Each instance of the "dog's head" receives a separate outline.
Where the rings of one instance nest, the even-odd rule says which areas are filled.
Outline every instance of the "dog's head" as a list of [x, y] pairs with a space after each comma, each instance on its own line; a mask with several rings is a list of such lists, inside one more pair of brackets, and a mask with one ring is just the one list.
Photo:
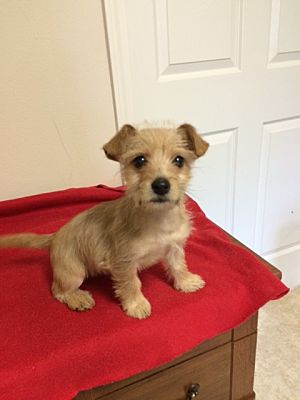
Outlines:
[[154, 207], [171, 207], [179, 204], [185, 192], [190, 177], [191, 165], [195, 159], [202, 156], [207, 150], [209, 145], [201, 137], [196, 131], [194, 127], [188, 124], [184, 124], [176, 128], [153, 128], [137, 129], [130, 125], [124, 125], [121, 129], [103, 148], [107, 157], [110, 159], [120, 162], [123, 176], [128, 187], [128, 193], [135, 199], [137, 204], [141, 206]]

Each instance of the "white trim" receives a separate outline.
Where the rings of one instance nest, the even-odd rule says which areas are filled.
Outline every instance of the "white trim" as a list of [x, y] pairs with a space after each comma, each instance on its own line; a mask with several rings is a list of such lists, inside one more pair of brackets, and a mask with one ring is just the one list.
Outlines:
[[118, 128], [125, 123], [132, 121], [133, 110], [132, 91], [131, 69], [130, 62], [128, 37], [126, 19], [126, 9], [125, 1], [121, 0], [104, 0], [104, 10], [106, 18], [108, 43], [110, 53], [113, 85], [115, 98]]
[[288, 287], [293, 288], [300, 286], [300, 261], [299, 263], [300, 255], [300, 244], [295, 244], [281, 250], [273, 252], [267, 255], [263, 256], [266, 260], [272, 263], [276, 266], [282, 271], [283, 281]]

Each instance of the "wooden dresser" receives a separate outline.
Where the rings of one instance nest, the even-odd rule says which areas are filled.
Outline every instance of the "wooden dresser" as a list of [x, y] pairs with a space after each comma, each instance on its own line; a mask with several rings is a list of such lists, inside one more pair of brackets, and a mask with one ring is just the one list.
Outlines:
[[[79, 393], [74, 399], [78, 400], [180, 400], [251, 400], [256, 397], [253, 389], [257, 332], [258, 313], [238, 327], [202, 343], [191, 351], [156, 369], [135, 375], [125, 380]], [[267, 268], [280, 278], [282, 273], [274, 267], [263, 260]], [[235, 239], [231, 239], [238, 243]]]

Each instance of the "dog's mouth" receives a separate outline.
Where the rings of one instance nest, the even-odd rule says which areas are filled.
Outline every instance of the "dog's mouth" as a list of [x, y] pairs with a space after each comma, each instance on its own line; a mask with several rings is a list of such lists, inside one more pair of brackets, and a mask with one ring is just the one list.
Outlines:
[[153, 198], [149, 201], [152, 203], [166, 203], [171, 201], [167, 198], [163, 197], [156, 197], [154, 198]]
[[[156, 209], [165, 209], [165, 207], [171, 207], [178, 206], [180, 202], [180, 199], [171, 199], [167, 197], [162, 196], [159, 196], [151, 198], [143, 204], [146, 205], [146, 204], [152, 208], [153, 207]], [[140, 202], [140, 205], [142, 205], [142, 202]]]

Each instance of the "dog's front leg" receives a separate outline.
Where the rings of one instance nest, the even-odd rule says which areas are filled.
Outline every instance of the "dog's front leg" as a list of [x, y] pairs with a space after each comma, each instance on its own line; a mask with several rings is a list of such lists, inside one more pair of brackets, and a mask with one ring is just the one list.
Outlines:
[[188, 271], [187, 265], [185, 259], [183, 247], [182, 247], [177, 244], [171, 247], [164, 260], [165, 265], [167, 270], [168, 277], [174, 281], [174, 287], [178, 290], [186, 292], [192, 292], [204, 287], [205, 283], [201, 277]]
[[148, 300], [144, 296], [141, 290], [141, 282], [138, 276], [137, 267], [131, 266], [121, 267], [115, 267], [112, 276], [115, 292], [116, 297], [120, 300], [123, 309], [127, 315], [135, 318], [142, 319], [147, 318], [151, 313], [151, 306]]

